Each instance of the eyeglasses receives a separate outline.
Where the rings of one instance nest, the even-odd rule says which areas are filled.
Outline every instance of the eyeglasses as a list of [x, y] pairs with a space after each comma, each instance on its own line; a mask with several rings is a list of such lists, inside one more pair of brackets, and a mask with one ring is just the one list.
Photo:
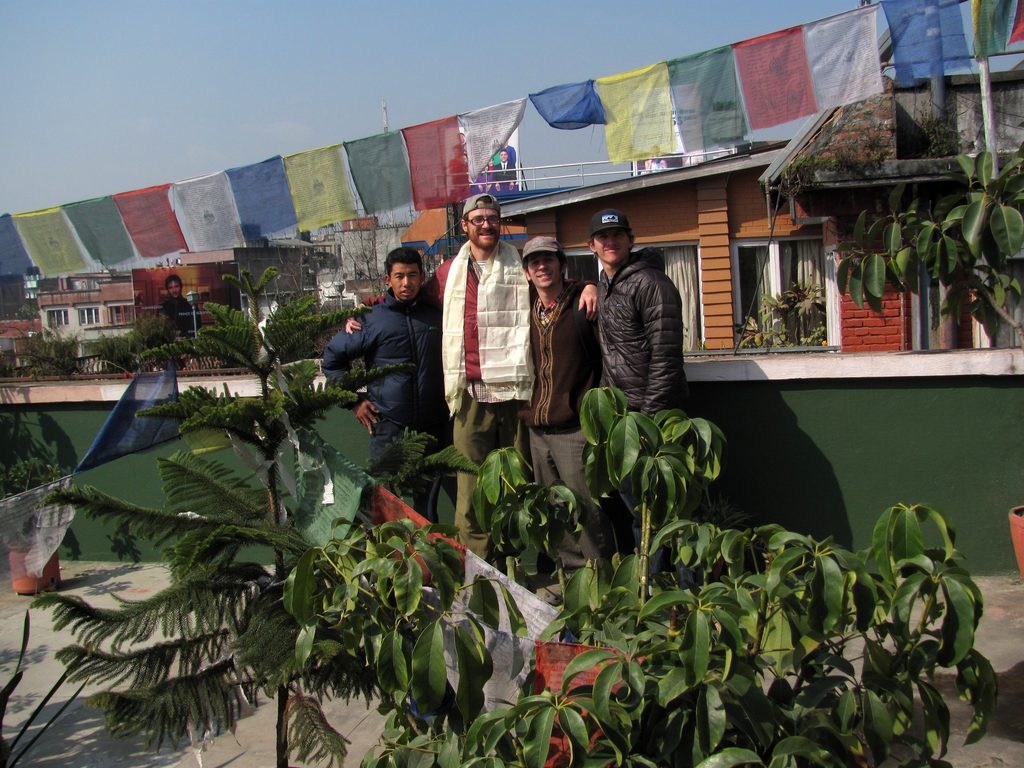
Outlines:
[[496, 216], [476, 216], [468, 219], [468, 221], [475, 226], [479, 227], [486, 223], [492, 226], [497, 226], [500, 221], [500, 217]]

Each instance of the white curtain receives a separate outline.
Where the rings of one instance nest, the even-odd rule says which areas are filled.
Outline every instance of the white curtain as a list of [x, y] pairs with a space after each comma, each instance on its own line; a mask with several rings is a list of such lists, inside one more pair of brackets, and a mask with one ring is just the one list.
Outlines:
[[783, 280], [782, 291], [786, 290], [794, 283], [802, 285], [813, 285], [824, 288], [824, 255], [821, 240], [799, 240], [784, 242], [781, 251], [781, 268]]
[[679, 291], [682, 300], [683, 342], [684, 350], [696, 350], [700, 348], [702, 338], [699, 269], [696, 245], [664, 246], [665, 271]]

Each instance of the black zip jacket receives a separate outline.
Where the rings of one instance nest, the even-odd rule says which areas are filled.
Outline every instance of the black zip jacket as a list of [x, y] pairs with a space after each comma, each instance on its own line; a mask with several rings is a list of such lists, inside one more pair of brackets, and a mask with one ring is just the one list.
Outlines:
[[441, 364], [441, 310], [431, 307], [419, 299], [408, 303], [398, 301], [390, 290], [383, 302], [361, 317], [362, 329], [351, 334], [339, 332], [325, 348], [322, 367], [327, 379], [339, 379], [350, 370], [353, 359], [363, 358], [367, 368], [413, 362], [416, 370], [392, 373], [369, 384], [366, 393], [361, 396], [370, 400], [378, 409], [382, 417], [406, 427], [427, 431], [448, 421], [448, 410], [444, 397]]

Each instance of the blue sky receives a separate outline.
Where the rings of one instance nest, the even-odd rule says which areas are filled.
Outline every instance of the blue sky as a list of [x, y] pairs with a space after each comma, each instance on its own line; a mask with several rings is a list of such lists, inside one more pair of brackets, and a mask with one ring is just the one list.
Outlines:
[[[0, 212], [23, 212], [195, 176], [381, 132], [381, 99], [386, 99], [391, 130], [520, 97], [554, 85], [614, 74], [669, 58], [699, 52], [856, 8], [858, 0], [723, 0], [627, 1], [527, 0], [501, 7], [469, 2], [383, 2], [228, 0], [106, 0], [50, 2], [0, 1], [0, 68], [5, 80], [5, 105], [0, 115]], [[554, 131], [529, 106], [520, 137], [522, 158], [529, 164], [603, 158], [603, 128]]]

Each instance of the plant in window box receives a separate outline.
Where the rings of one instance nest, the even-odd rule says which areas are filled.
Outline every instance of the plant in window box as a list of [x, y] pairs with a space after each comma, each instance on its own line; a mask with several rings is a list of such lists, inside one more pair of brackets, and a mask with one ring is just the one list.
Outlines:
[[992, 153], [957, 156], [959, 171], [948, 175], [953, 190], [937, 198], [923, 191], [908, 203], [904, 203], [905, 184], [895, 186], [889, 196], [889, 214], [879, 218], [863, 210], [856, 221], [851, 240], [839, 246], [845, 255], [839, 265], [837, 275], [840, 293], [848, 292], [859, 308], [865, 303], [879, 312], [887, 284], [902, 292], [920, 292], [922, 270], [948, 289], [941, 308], [943, 317], [959, 318], [964, 306], [994, 339], [1001, 322], [1012, 328], [1020, 344], [1024, 347], [1024, 325], [1008, 311], [1008, 303], [1021, 300], [1021, 283], [1014, 275], [1010, 260], [1020, 255], [1024, 241], [1024, 176], [1024, 146], [997, 174]]

